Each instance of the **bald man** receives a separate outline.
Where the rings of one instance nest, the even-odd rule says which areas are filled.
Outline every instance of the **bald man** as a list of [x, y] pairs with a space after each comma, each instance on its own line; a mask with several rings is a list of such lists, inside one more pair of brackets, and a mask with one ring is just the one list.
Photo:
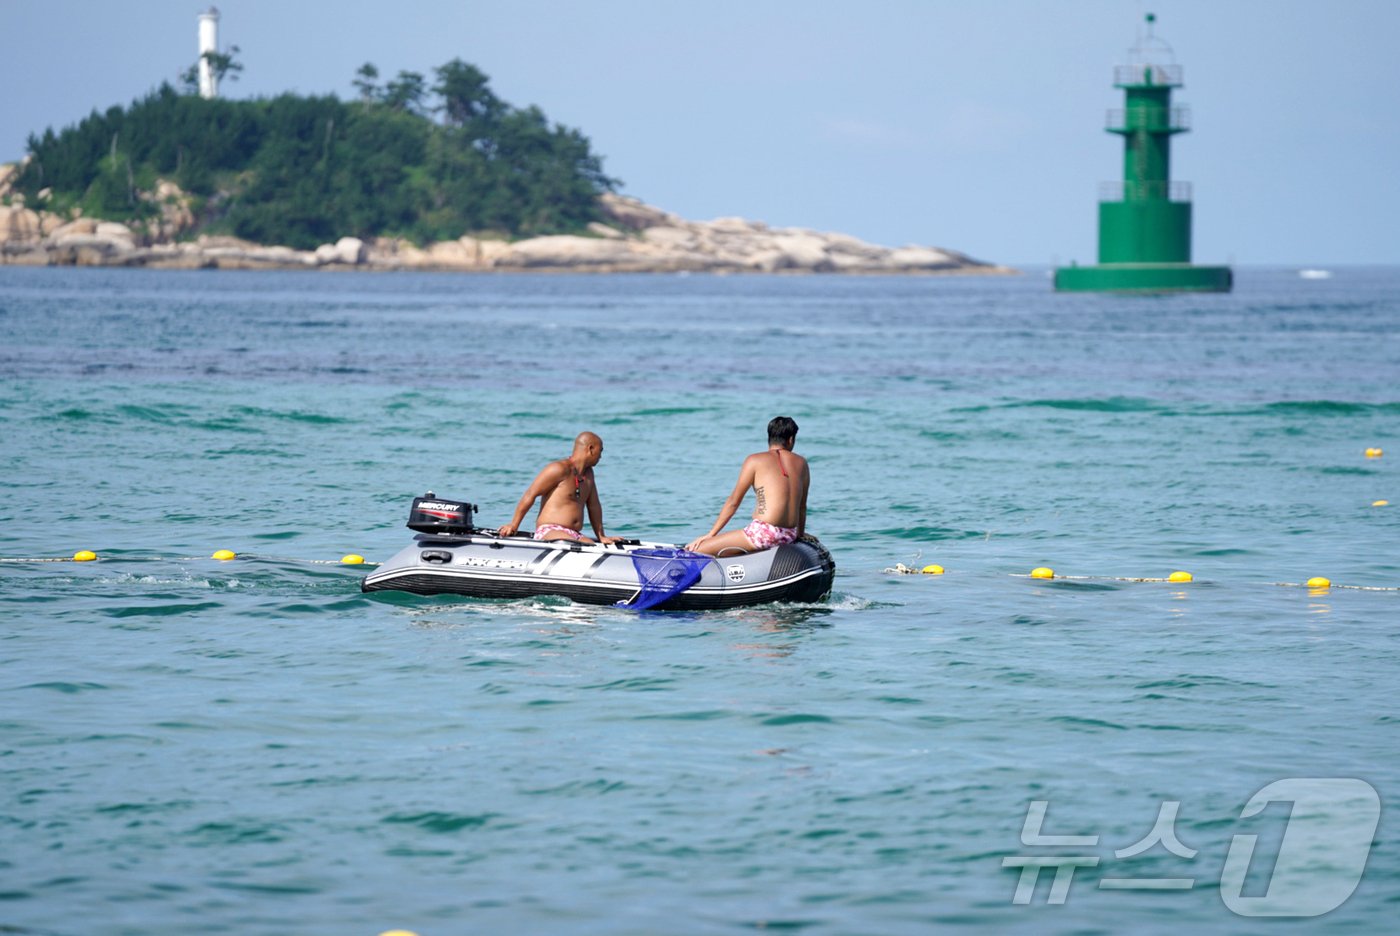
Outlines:
[[513, 536], [536, 500], [542, 499], [533, 538], [537, 540], [556, 540], [563, 539], [585, 543], [596, 542], [582, 534], [585, 504], [597, 541], [607, 544], [618, 542], [620, 538], [605, 536], [602, 509], [596, 486], [593, 468], [600, 460], [603, 452], [603, 441], [593, 432], [586, 431], [578, 434], [570, 457], [551, 462], [540, 471], [520, 500], [510, 521], [498, 529], [498, 536]]

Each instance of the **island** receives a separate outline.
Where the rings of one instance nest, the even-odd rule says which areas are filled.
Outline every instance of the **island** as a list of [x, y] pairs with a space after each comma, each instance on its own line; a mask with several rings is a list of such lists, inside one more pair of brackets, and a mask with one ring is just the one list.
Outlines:
[[483, 72], [455, 59], [435, 71], [435, 83], [408, 71], [382, 85], [368, 62], [357, 75], [358, 101], [288, 94], [251, 100], [210, 99], [164, 85], [128, 106], [97, 112], [58, 133], [31, 134], [24, 159], [0, 166], [0, 265], [148, 267], [158, 269], [287, 269], [456, 271], [927, 274], [1016, 272], [949, 249], [929, 246], [883, 247], [846, 235], [730, 217], [695, 222], [618, 192], [620, 181], [603, 173], [602, 161], [580, 131], [550, 122], [538, 107], [517, 108], [495, 96]]

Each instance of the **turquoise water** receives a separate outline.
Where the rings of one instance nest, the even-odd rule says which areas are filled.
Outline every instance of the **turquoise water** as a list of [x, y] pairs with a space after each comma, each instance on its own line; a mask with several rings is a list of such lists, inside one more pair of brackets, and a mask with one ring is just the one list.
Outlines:
[[[1042, 274], [992, 279], [262, 274], [0, 268], [0, 557], [31, 560], [95, 550], [98, 563], [0, 562], [0, 931], [37, 934], [284, 933], [696, 933], [1161, 932], [1386, 931], [1400, 906], [1400, 844], [1388, 807], [1400, 791], [1400, 591], [1400, 269], [1345, 269], [1321, 282], [1284, 270], [1242, 270], [1233, 295], [1141, 299], [1052, 294]], [[827, 604], [645, 616], [551, 599], [504, 602], [361, 595], [347, 552], [381, 561], [408, 542], [407, 502], [425, 490], [481, 504], [482, 523], [501, 523], [536, 470], [588, 427], [607, 443], [598, 476], [609, 532], [681, 543], [707, 529], [769, 417], [794, 415], [814, 475], [810, 522], [839, 564]], [[1267, 783], [1294, 777], [1363, 778], [1384, 804], [1365, 873], [1353, 896], [1323, 918], [1275, 921], [1232, 914], [1218, 882], [1233, 835], [1254, 834], [1277, 853], [1288, 806], [1242, 818], [1244, 803]], [[1019, 873], [1004, 857], [1091, 854], [1063, 904], [1013, 901]], [[1130, 859], [1113, 853], [1145, 838], [1166, 801], [1180, 803], [1174, 830], [1193, 858], [1157, 847]], [[1100, 836], [1090, 848], [1025, 846], [1022, 829], [1032, 802], [1049, 802], [1044, 834]], [[1119, 878], [1192, 878], [1189, 890], [1118, 892], [1097, 883]], [[899, 563], [944, 565], [943, 577], [885, 574]], [[1345, 586], [1320, 593], [1289, 585], [1319, 574]], [[1178, 569], [1194, 573], [1191, 585], [1140, 582]], [[1271, 867], [1260, 860], [1248, 885], [1263, 894]], [[1043, 564], [1064, 578], [1037, 582], [1025, 574]]]

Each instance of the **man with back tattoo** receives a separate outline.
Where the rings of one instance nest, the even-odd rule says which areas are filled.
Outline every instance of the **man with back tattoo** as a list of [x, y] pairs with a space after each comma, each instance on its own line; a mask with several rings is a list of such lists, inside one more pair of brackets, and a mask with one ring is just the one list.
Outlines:
[[[792, 542], [804, 535], [810, 474], [807, 460], [793, 452], [798, 426], [791, 417], [779, 416], [768, 423], [768, 450], [749, 455], [742, 464], [738, 480], [710, 532], [688, 544], [687, 549], [711, 555], [738, 554], [752, 552]], [[720, 533], [738, 509], [750, 487], [755, 492], [755, 506], [751, 522], [743, 529]]]

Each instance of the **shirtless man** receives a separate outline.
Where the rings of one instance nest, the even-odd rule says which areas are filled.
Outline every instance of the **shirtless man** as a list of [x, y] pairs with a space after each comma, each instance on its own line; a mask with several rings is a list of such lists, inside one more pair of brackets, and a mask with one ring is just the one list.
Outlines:
[[520, 500], [510, 521], [498, 528], [497, 535], [502, 537], [513, 536], [536, 500], [542, 498], [533, 538], [537, 540], [553, 540], [564, 539], [585, 543], [596, 542], [581, 534], [585, 505], [597, 541], [606, 544], [618, 542], [620, 538], [604, 535], [602, 508], [597, 491], [593, 469], [603, 454], [603, 442], [595, 433], [584, 431], [575, 440], [572, 454], [567, 458], [551, 462], [540, 471]]
[[[689, 543], [686, 549], [711, 555], [747, 553], [792, 542], [804, 535], [810, 475], [806, 459], [792, 452], [798, 428], [796, 421], [780, 415], [768, 423], [768, 450], [748, 456], [743, 463], [736, 486], [726, 501], [710, 533]], [[754, 490], [756, 501], [752, 522], [743, 529], [719, 533], [737, 511], [750, 487]]]

